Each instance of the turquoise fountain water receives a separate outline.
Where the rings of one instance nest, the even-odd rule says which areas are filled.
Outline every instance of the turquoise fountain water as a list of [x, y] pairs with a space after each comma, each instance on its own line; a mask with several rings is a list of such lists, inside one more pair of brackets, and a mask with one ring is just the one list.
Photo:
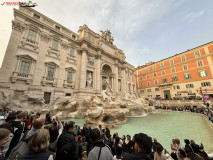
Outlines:
[[[170, 146], [172, 139], [177, 138], [181, 139], [181, 144], [185, 145], [183, 140], [187, 138], [189, 140], [193, 139], [198, 144], [203, 143], [205, 150], [209, 153], [213, 153], [213, 129], [201, 115], [192, 113], [182, 112], [165, 111], [161, 111], [160, 114], [151, 114], [145, 117], [134, 117], [128, 118], [127, 124], [124, 124], [117, 128], [110, 129], [112, 134], [118, 132], [120, 137], [128, 134], [132, 136], [136, 133], [140, 133], [141, 132], [147, 134], [153, 138], [157, 138], [158, 142], [159, 142], [169, 151], [171, 151]], [[85, 123], [83, 119], [75, 119], [76, 123], [81, 126]]]

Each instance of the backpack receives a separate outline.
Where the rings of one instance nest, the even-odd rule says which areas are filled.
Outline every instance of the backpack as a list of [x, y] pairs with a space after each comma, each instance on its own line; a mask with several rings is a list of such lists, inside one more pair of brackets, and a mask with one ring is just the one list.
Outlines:
[[78, 160], [78, 150], [76, 145], [75, 142], [72, 141], [68, 143], [63, 146], [59, 153], [59, 154], [58, 156], [57, 154], [55, 155], [60, 157], [60, 159], [65, 160], [70, 160], [70, 159], [74, 160]]
[[25, 141], [25, 138], [28, 132], [26, 132], [21, 140], [11, 151], [8, 158], [10, 160], [16, 160], [21, 156], [29, 153], [28, 143], [31, 139], [33, 136], [33, 135], [27, 139]]

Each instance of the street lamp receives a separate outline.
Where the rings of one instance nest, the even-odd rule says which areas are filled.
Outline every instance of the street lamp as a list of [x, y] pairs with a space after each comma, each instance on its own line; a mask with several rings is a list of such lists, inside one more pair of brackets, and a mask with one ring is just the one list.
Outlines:
[[207, 93], [207, 89], [201, 90], [203, 89], [200, 87], [199, 90], [196, 90], [198, 94], [199, 92], [202, 96], [203, 100], [204, 103], [202, 104], [206, 105], [206, 104], [203, 92], [205, 90], [205, 93]]

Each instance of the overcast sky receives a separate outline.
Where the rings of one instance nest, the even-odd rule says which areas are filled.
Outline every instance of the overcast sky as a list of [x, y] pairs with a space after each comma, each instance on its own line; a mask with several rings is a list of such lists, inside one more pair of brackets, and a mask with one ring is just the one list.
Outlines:
[[[135, 66], [136, 67], [151, 61], [155, 62], [160, 60], [204, 44], [213, 41], [213, 0], [35, 0], [31, 2], [34, 2], [38, 4], [34, 9], [73, 31], [77, 33], [79, 26], [85, 24], [96, 33], [100, 33], [100, 30], [104, 30], [109, 29], [114, 37], [114, 43], [119, 49], [123, 50], [126, 56], [126, 61]], [[11, 22], [13, 18], [13, 6], [0, 5], [0, 67], [3, 59], [12, 29]], [[0, 0], [1, 3], [6, 2], [17, 2], [17, 0]]]

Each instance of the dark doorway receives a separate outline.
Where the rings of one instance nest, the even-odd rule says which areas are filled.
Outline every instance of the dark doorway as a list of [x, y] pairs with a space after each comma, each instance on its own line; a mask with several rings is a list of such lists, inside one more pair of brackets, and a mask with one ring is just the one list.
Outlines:
[[164, 99], [171, 99], [170, 90], [164, 90]]
[[43, 103], [48, 104], [50, 103], [51, 93], [52, 92], [44, 92], [44, 98], [45, 102]]
[[71, 93], [66, 93], [66, 96], [71, 96]]

